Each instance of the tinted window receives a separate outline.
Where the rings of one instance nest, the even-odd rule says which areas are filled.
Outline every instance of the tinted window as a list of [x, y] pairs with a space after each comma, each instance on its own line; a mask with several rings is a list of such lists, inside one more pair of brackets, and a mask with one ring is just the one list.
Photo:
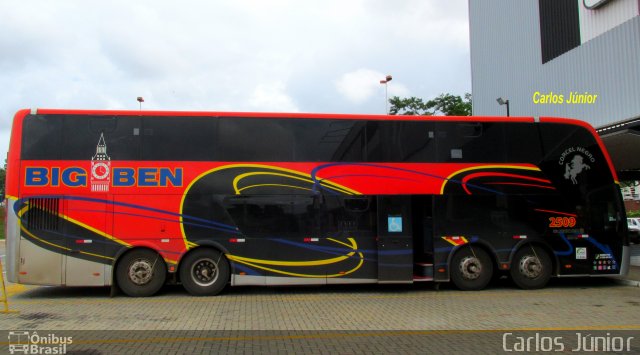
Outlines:
[[25, 118], [23, 125], [22, 159], [36, 160], [41, 159], [60, 159], [62, 134], [62, 119], [58, 116], [40, 116], [30, 115]]
[[617, 185], [609, 185], [589, 192], [587, 196], [587, 203], [588, 227], [594, 232], [599, 234], [600, 240], [610, 239], [610, 241], [619, 240], [625, 238], [623, 231], [625, 230], [623, 225], [624, 221], [622, 212], [624, 208], [621, 203], [619, 196], [619, 191]]
[[436, 154], [435, 127], [434, 123], [420, 122], [398, 122], [396, 129], [396, 134], [392, 141], [398, 148], [395, 153], [397, 161], [416, 162], [434, 162]]
[[461, 235], [471, 235], [496, 231], [501, 231], [506, 229], [510, 222], [506, 196], [492, 195], [479, 196], [465, 195], [445, 195], [436, 197], [436, 220], [442, 222], [435, 225], [437, 228], [436, 234], [441, 234], [446, 235], [450, 233], [458, 233]]
[[540, 140], [540, 136], [536, 125], [528, 123], [513, 123], [505, 125], [507, 154], [509, 162], [520, 163], [527, 163], [538, 164], [542, 158], [542, 150]]
[[288, 123], [291, 120], [279, 119], [230, 118], [220, 118], [217, 140], [220, 160], [225, 161], [293, 161], [294, 137], [293, 131]]
[[446, 122], [437, 122], [436, 127], [437, 160], [440, 162], [506, 162], [506, 152], [504, 128], [504, 124], [498, 123]]
[[288, 120], [288, 126], [294, 131], [295, 147], [293, 152], [295, 161], [331, 162], [332, 161], [347, 161], [356, 162], [363, 161], [365, 130], [365, 121], [331, 120], [298, 119], [296, 120]]
[[107, 155], [113, 160], [132, 160], [139, 159], [139, 137], [136, 133], [140, 127], [138, 118], [126, 117], [62, 115], [45, 115], [41, 116], [29, 116], [25, 119], [22, 155], [22, 159], [81, 160], [90, 160], [95, 153], [102, 134], [107, 148]]
[[[579, 185], [588, 190], [607, 184], [613, 183], [613, 178], [606, 160], [597, 142], [591, 133], [583, 127], [556, 123], [541, 123], [539, 127], [545, 154], [541, 166], [548, 176], [567, 187], [566, 192], [574, 193], [576, 198], [582, 198], [583, 191], [573, 188]], [[576, 169], [572, 175], [572, 166], [581, 167], [580, 169]]]
[[216, 120], [205, 117], [143, 117], [142, 154], [144, 160], [198, 161], [215, 160], [215, 132]]
[[430, 122], [406, 121], [374, 121], [367, 124], [367, 160], [373, 162], [430, 162], [434, 161], [436, 149], [434, 135], [434, 124]]
[[62, 159], [71, 160], [89, 160], [96, 152], [96, 148], [100, 140], [101, 135], [104, 137], [107, 153], [111, 160], [135, 160], [140, 159], [139, 148], [139, 118], [133, 117], [120, 117], [98, 116], [92, 117], [71, 115], [65, 117], [63, 123], [63, 147]]
[[[66, 116], [29, 116], [25, 119], [22, 158], [27, 159], [53, 159], [86, 160], [94, 155], [101, 133], [104, 137], [108, 155], [115, 160], [238, 161], [389, 162], [525, 162], [536, 163], [541, 160], [542, 151], [536, 126], [524, 123], [491, 123], [412, 121], [372, 121], [350, 120], [186, 117]], [[585, 141], [585, 132], [574, 137], [575, 127], [554, 125], [546, 134], [545, 147], [548, 154], [569, 139]], [[595, 144], [591, 136], [589, 145]], [[592, 151], [599, 151], [595, 146]]]
[[381, 162], [389, 160], [386, 148], [388, 148], [387, 142], [389, 129], [380, 122], [374, 121], [372, 122], [368, 122], [366, 128], [366, 157], [368, 162]]
[[317, 210], [315, 210], [313, 197], [281, 195], [255, 196], [239, 196], [226, 199], [225, 204], [227, 211], [243, 234], [252, 237], [266, 236], [264, 237], [295, 236], [301, 233], [312, 233], [317, 226], [316, 219]]
[[375, 229], [376, 223], [376, 197], [366, 196], [349, 197], [341, 196], [325, 195], [323, 199], [321, 219], [321, 228], [324, 235], [337, 235], [345, 231], [370, 231]]

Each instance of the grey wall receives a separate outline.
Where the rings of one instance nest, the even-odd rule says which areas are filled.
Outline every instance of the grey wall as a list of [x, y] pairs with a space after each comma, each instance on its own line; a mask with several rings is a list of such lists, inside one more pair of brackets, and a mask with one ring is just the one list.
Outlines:
[[[473, 110], [473, 115], [490, 115], [505, 116], [506, 108], [497, 104], [496, 99], [501, 96], [510, 100], [511, 115], [572, 117], [584, 120], [597, 127], [620, 121], [640, 117], [640, 16], [635, 16], [629, 20], [544, 64], [541, 59], [538, 0], [469, 0]], [[566, 101], [571, 91], [586, 92], [599, 95], [594, 104], [533, 104], [533, 94], [537, 91], [546, 94], [550, 92], [563, 95]]]

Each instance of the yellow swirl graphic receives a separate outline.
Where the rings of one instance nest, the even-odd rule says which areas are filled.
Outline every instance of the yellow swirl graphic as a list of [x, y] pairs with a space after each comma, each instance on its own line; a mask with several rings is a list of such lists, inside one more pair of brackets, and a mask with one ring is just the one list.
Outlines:
[[229, 260], [259, 269], [279, 274], [290, 276], [312, 278], [332, 278], [344, 276], [352, 273], [358, 270], [364, 264], [364, 256], [362, 252], [357, 252], [359, 259], [358, 263], [353, 269], [336, 274], [326, 275], [328, 274], [306, 274], [286, 271], [273, 268], [278, 266], [289, 267], [302, 267], [317, 266], [335, 264], [351, 258], [356, 254], [357, 248], [357, 244], [354, 238], [346, 238], [351, 243], [348, 244], [332, 238], [327, 238], [333, 242], [347, 247], [353, 250], [345, 255], [333, 258], [307, 261], [289, 261], [267, 260], [256, 259], [233, 255], [226, 255]]

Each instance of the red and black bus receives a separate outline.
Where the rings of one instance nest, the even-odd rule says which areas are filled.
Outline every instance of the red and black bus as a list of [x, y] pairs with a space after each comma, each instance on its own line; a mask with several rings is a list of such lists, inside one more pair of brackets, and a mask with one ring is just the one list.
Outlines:
[[629, 254], [624, 208], [611, 161], [593, 128], [584, 122], [560, 118], [438, 117], [259, 113], [39, 110], [22, 110], [15, 115], [8, 158], [7, 183], [7, 275], [11, 282], [47, 285], [116, 285], [130, 296], [152, 296], [167, 282], [179, 282], [193, 295], [215, 295], [227, 285], [259, 285], [452, 282], [462, 290], [483, 289], [495, 275], [508, 274], [520, 288], [543, 288], [551, 276], [609, 276], [627, 273]]

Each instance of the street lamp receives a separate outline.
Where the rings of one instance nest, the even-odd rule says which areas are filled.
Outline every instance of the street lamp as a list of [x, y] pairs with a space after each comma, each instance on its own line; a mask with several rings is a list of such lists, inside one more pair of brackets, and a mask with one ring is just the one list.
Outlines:
[[392, 76], [387, 74], [384, 80], [380, 80], [380, 84], [384, 84], [385, 86], [385, 110], [386, 114], [389, 114], [388, 107], [388, 82], [392, 80]]
[[506, 105], [507, 113], [507, 117], [511, 116], [510, 115], [509, 101], [507, 98], [506, 100], [501, 97], [497, 98], [498, 105]]
[[144, 101], [143, 97], [137, 97], [137, 101], [139, 102], [140, 112], [141, 110], [141, 106]]

